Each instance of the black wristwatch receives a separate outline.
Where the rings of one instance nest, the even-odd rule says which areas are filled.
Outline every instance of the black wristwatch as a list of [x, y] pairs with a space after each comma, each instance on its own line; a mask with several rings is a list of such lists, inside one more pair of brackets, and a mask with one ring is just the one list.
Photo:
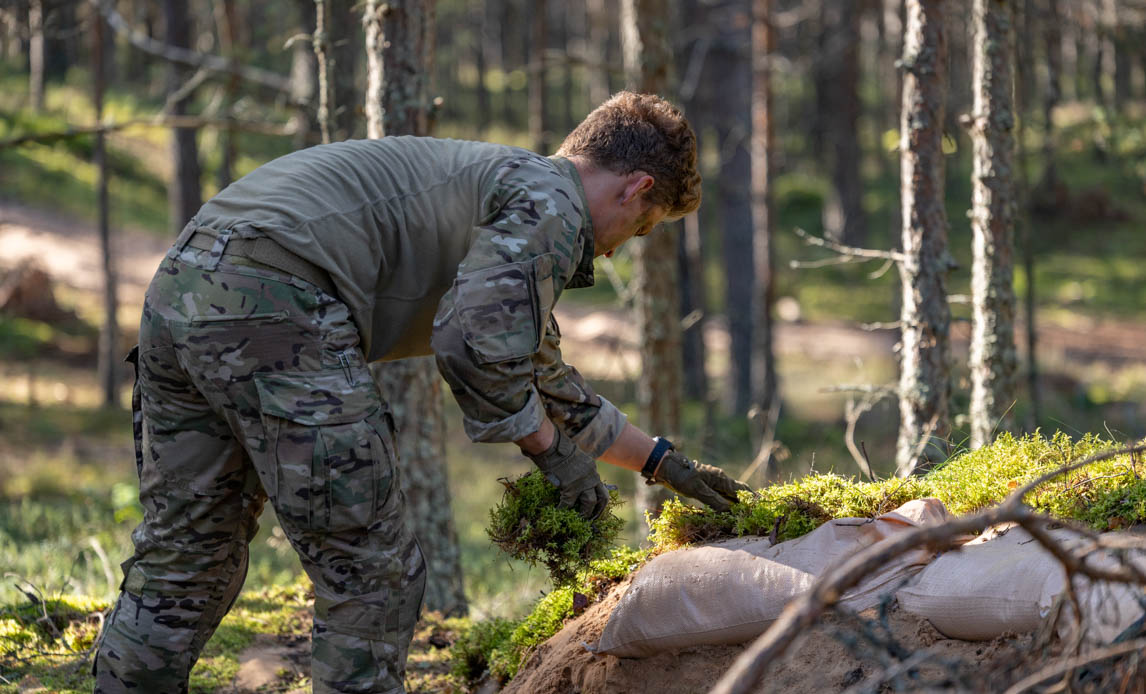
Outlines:
[[674, 450], [674, 446], [668, 439], [661, 437], [655, 437], [655, 445], [640, 472], [645, 479], [651, 481], [660, 461], [669, 450]]

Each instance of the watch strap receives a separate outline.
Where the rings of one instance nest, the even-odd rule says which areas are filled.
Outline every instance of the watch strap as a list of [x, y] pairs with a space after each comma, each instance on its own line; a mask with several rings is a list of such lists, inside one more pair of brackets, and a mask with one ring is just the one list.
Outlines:
[[655, 445], [640, 472], [641, 475], [647, 480], [652, 480], [655, 472], [662, 458], [669, 450], [673, 450], [674, 446], [667, 438], [659, 437], [654, 437]]

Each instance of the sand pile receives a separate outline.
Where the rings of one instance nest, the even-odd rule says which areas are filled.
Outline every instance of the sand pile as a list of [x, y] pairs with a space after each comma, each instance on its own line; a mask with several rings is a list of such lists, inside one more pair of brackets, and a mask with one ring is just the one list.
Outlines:
[[[1032, 655], [1032, 636], [1006, 636], [991, 642], [970, 642], [943, 638], [927, 621], [894, 608], [887, 614], [887, 630], [877, 625], [878, 615], [874, 609], [862, 613], [866, 626], [853, 617], [829, 615], [813, 628], [781, 664], [771, 669], [759, 692], [803, 694], [840, 692], [883, 671], [891, 660], [887, 645], [893, 642], [907, 651], [926, 649], [932, 655], [917, 668], [919, 686], [993, 691], [1013, 680], [1019, 670], [1034, 670], [1042, 660]], [[639, 659], [596, 655], [585, 648], [598, 640], [612, 611], [631, 582], [626, 579], [540, 647], [528, 659], [517, 676], [502, 691], [525, 694], [595, 694], [707, 692], [743, 651], [745, 646], [701, 646]]]

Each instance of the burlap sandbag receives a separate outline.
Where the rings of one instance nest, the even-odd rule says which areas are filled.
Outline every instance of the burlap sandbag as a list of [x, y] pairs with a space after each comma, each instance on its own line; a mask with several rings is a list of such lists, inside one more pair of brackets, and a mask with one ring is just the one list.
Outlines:
[[[642, 568], [610, 617], [596, 651], [624, 657], [642, 657], [664, 651], [699, 645], [741, 643], [760, 635], [778, 616], [790, 599], [806, 591], [825, 569], [867, 546], [913, 527], [942, 522], [948, 517], [945, 508], [937, 499], [915, 500], [875, 520], [859, 518], [834, 520], [803, 537], [772, 546], [766, 538], [743, 538], [662, 554]], [[878, 604], [881, 596], [932, 559], [932, 553], [923, 549], [905, 554], [846, 594], [841, 604], [857, 611]]]
[[[909, 585], [899, 590], [896, 596], [901, 608], [927, 619], [945, 636], [966, 640], [991, 640], [1007, 632], [1022, 633], [1036, 630], [1050, 611], [1056, 597], [1066, 589], [1066, 575], [1060, 563], [1025, 531], [1017, 527], [990, 529], [959, 549], [946, 552], [921, 571]], [[1073, 538], [1066, 529], [1051, 531], [1057, 539], [1068, 542]]]

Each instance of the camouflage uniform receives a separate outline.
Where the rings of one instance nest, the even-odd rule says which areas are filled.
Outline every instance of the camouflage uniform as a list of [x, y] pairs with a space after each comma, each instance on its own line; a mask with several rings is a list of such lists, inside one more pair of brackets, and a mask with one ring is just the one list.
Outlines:
[[[366, 366], [367, 361], [429, 352], [430, 346], [464, 413], [465, 430], [474, 441], [512, 441], [536, 430], [546, 415], [590, 455], [599, 456], [619, 435], [625, 418], [561, 360], [558, 329], [550, 310], [564, 288], [592, 284], [593, 235], [579, 179], [571, 163], [508, 147], [417, 138], [389, 138], [310, 148], [269, 163], [234, 184], [200, 209], [160, 267], [146, 296], [140, 334], [135, 395], [137, 462], [145, 519], [134, 532], [135, 554], [125, 564], [123, 590], [103, 633], [95, 664], [97, 692], [185, 692], [190, 668], [240, 590], [247, 566], [247, 548], [266, 497], [316, 588], [312, 673], [315, 692], [401, 692], [405, 660], [425, 585], [425, 561], [404, 520], [391, 415]], [[326, 271], [331, 285], [325, 288], [227, 250], [231, 239], [266, 239]], [[198, 234], [216, 238], [210, 249], [189, 242]]]

